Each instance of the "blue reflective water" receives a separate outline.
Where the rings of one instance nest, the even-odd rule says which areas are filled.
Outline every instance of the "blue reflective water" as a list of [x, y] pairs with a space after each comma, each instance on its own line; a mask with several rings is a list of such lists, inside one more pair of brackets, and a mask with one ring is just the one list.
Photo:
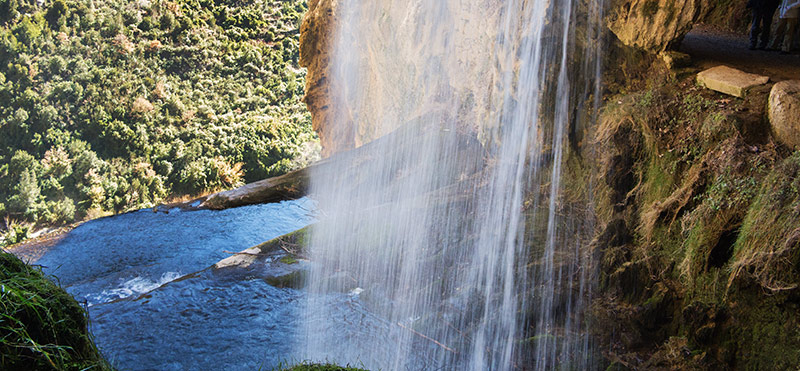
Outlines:
[[[266, 278], [287, 270], [286, 265], [273, 258], [251, 269], [216, 270], [207, 268], [231, 254], [303, 227], [314, 221], [315, 204], [307, 198], [278, 204], [259, 205], [221, 211], [183, 211], [176, 209], [165, 212], [141, 211], [85, 223], [73, 231], [35, 263], [43, 265], [46, 273], [56, 276], [64, 288], [79, 300], [87, 302], [96, 342], [107, 359], [122, 370], [139, 370], [270, 369], [279, 362], [290, 360], [303, 295], [300, 291], [272, 287], [265, 282]], [[331, 300], [353, 300], [346, 295]]]
[[204, 269], [236, 252], [304, 227], [313, 221], [314, 203], [308, 198], [280, 203], [250, 206], [220, 211], [183, 211], [175, 208], [167, 212], [140, 211], [88, 222], [75, 229], [35, 263], [44, 266], [45, 273], [58, 277], [61, 284], [80, 301], [85, 300], [92, 305], [149, 291], [180, 276]]
[[[171, 282], [154, 291], [136, 299], [94, 306], [90, 309], [95, 337], [105, 356], [115, 365], [124, 370], [270, 370], [279, 365], [298, 362], [293, 356], [298, 345], [306, 294], [302, 291], [272, 287], [253, 272], [207, 270], [198, 274]], [[366, 310], [355, 295], [344, 294], [326, 295], [325, 305], [329, 306], [333, 315], [326, 320], [327, 325], [337, 330], [338, 336], [330, 341], [333, 354], [346, 352], [345, 344], [392, 344], [385, 337], [389, 327], [387, 323]], [[353, 359], [352, 364], [359, 365], [359, 359]]]

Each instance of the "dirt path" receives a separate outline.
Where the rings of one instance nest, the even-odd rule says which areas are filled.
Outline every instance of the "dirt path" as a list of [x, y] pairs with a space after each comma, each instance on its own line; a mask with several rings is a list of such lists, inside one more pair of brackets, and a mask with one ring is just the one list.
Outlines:
[[679, 50], [692, 56], [693, 64], [705, 69], [719, 65], [725, 65], [748, 72], [769, 76], [773, 82], [790, 79], [800, 79], [800, 55], [797, 51], [789, 55], [781, 55], [776, 51], [748, 50], [749, 41], [747, 35], [736, 34], [719, 30], [703, 25], [698, 25], [685, 37]]

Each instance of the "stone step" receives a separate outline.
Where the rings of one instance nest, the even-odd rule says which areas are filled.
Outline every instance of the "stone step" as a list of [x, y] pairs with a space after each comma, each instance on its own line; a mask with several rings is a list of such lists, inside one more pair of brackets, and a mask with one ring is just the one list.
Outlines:
[[746, 95], [748, 90], [753, 87], [765, 84], [769, 81], [769, 77], [748, 73], [732, 68], [725, 66], [717, 66], [698, 73], [697, 78], [698, 83], [707, 88], [713, 90], [726, 94], [742, 98]]

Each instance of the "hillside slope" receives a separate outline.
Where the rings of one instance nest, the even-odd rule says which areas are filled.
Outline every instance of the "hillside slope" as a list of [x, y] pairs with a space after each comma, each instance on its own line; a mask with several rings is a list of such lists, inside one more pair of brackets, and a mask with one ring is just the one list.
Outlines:
[[7, 219], [0, 226], [12, 221], [54, 225], [94, 216], [151, 206], [165, 198], [222, 189], [279, 174], [304, 164], [315, 153], [316, 137], [311, 128], [310, 117], [303, 102], [305, 71], [298, 67], [298, 28], [307, 3], [303, 0], [215, 0], [139, 1], [85, 0], [0, 0], [0, 217]]

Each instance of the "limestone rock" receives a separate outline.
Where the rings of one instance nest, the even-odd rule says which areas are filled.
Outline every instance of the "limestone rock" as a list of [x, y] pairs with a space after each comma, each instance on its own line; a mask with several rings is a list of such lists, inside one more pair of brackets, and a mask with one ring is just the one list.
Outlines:
[[607, 26], [624, 44], [656, 53], [663, 51], [679, 42], [695, 23], [704, 19], [712, 9], [715, 3], [707, 0], [677, 0], [673, 1], [661, 0], [616, 0], [611, 3], [610, 15], [606, 19]]
[[659, 56], [666, 65], [668, 69], [672, 69], [686, 67], [691, 64], [691, 57], [687, 54], [675, 51], [664, 51], [659, 54]]
[[769, 120], [773, 134], [780, 142], [794, 149], [800, 149], [800, 81], [796, 80], [788, 80], [776, 83], [773, 87], [769, 97], [768, 114]]
[[[492, 106], [497, 100], [487, 87], [495, 86], [501, 80], [500, 69], [512, 70], [516, 62], [510, 54], [498, 60], [495, 55], [503, 6], [502, 2], [491, 0], [465, 2], [458, 0], [440, 0], [447, 5], [447, 15], [433, 22], [428, 6], [408, 6], [389, 0], [360, 2], [357, 15], [345, 8], [340, 0], [311, 0], [300, 31], [301, 55], [300, 64], [308, 69], [305, 101], [312, 115], [314, 129], [320, 137], [324, 157], [361, 146], [421, 117], [434, 113], [449, 114], [451, 107], [458, 107], [458, 117], [446, 117], [470, 130], [477, 130], [494, 122], [489, 116], [498, 109]], [[430, 97], [452, 97], [447, 100], [435, 100]], [[433, 69], [437, 70], [437, 78], [431, 79]], [[426, 41], [420, 44], [419, 37]]]
[[318, 133], [323, 150], [322, 154], [324, 158], [340, 150], [353, 148], [352, 124], [347, 122], [339, 122], [335, 125], [331, 124], [340, 116], [340, 105], [331, 101], [334, 96], [331, 92], [341, 88], [331, 72], [331, 60], [339, 24], [338, 0], [310, 0], [308, 4], [309, 8], [302, 23], [300, 33], [300, 65], [307, 68], [306, 87], [306, 93], [304, 100], [311, 112], [313, 129]]
[[706, 88], [730, 95], [742, 98], [746, 95], [747, 91], [752, 87], [765, 84], [769, 81], [769, 77], [747, 73], [736, 69], [725, 66], [717, 66], [701, 72], [697, 76], [697, 81]]
[[[287, 257], [291, 260], [298, 259], [306, 247], [305, 243], [311, 227], [306, 227], [299, 230], [276, 238], [252, 247], [226, 258], [216, 263], [213, 267], [214, 269], [237, 268], [247, 268], [256, 263], [266, 263], [273, 266], [271, 272], [278, 277], [291, 273], [301, 268], [299, 265], [288, 263], [280, 257]], [[291, 246], [298, 251], [289, 251], [284, 246]]]
[[214, 268], [219, 269], [234, 267], [238, 267], [245, 268], [249, 266], [255, 262], [258, 256], [258, 255], [262, 253], [260, 247], [252, 247], [241, 252], [233, 255], [220, 261], [214, 265]]

